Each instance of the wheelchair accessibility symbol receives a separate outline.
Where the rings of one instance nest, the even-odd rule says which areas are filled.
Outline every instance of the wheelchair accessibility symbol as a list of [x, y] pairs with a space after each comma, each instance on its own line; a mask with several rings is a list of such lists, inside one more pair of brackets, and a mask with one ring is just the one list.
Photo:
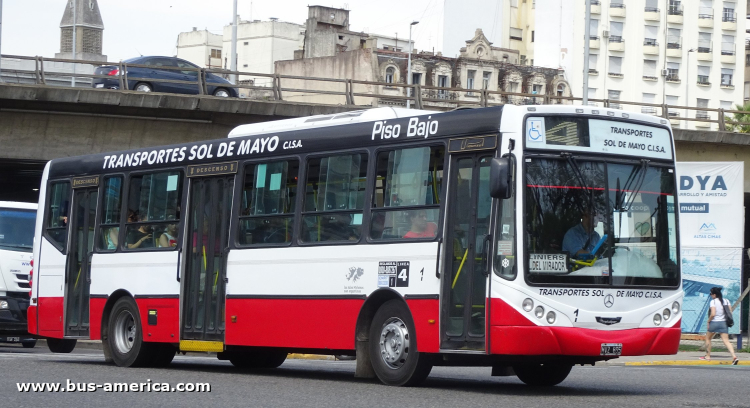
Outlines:
[[527, 142], [545, 143], [545, 133], [543, 119], [541, 118], [532, 118], [527, 120]]

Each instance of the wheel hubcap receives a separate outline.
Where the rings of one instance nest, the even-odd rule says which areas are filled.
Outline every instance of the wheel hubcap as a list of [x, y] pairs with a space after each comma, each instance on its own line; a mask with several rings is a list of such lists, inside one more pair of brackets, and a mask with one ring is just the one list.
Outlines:
[[408, 357], [410, 342], [408, 329], [403, 321], [398, 318], [391, 318], [384, 324], [380, 335], [379, 342], [382, 359], [389, 368], [394, 369], [398, 369], [404, 365]]
[[215, 92], [215, 96], [220, 97], [229, 97], [229, 93], [225, 90], [220, 90]]
[[151, 92], [151, 88], [148, 86], [143, 84], [139, 84], [136, 88], [136, 91], [145, 92]]
[[114, 334], [115, 346], [121, 354], [127, 354], [132, 348], [137, 334], [136, 331], [136, 325], [132, 315], [129, 311], [124, 310], [116, 317]]

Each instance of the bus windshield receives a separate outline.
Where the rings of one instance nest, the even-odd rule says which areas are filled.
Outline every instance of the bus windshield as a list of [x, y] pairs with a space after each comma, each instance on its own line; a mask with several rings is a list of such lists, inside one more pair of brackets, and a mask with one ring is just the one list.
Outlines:
[[526, 160], [526, 209], [527, 237], [526, 280], [532, 284], [555, 284], [641, 286], [678, 286], [680, 277], [677, 261], [677, 230], [674, 210], [675, 196], [674, 169], [651, 164], [646, 160], [612, 161], [581, 159], [568, 155], [560, 158], [530, 158]]
[[0, 249], [12, 250], [28, 252], [31, 252], [32, 248], [35, 226], [36, 212], [32, 210], [24, 210], [4, 208], [0, 208]]

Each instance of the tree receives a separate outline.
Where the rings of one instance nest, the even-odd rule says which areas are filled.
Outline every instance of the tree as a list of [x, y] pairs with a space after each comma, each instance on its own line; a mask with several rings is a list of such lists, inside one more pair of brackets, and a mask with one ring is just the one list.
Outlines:
[[736, 105], [736, 110], [743, 111], [742, 113], [735, 113], [729, 116], [725, 116], [724, 121], [742, 122], [746, 124], [733, 124], [727, 123], [725, 127], [727, 131], [738, 133], [750, 133], [750, 102], [747, 102], [744, 106]]

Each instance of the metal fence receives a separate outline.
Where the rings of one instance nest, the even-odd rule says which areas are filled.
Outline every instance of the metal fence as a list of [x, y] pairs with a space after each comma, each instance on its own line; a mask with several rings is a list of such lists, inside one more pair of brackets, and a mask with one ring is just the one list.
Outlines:
[[[189, 80], [139, 78], [128, 74], [128, 68], [154, 68], [152, 66], [119, 62], [109, 62], [11, 55], [2, 55], [3, 68], [0, 80], [5, 82], [57, 86], [71, 86], [72, 78], [80, 86], [91, 87], [94, 79], [100, 78], [117, 79], [119, 90], [130, 90], [131, 86], [139, 81], [195, 85], [195, 94], [208, 95], [207, 73], [224, 77], [253, 78], [239, 81], [230, 87], [246, 92], [237, 91], [246, 99], [281, 101], [295, 101], [314, 104], [357, 106], [387, 105], [402, 106], [409, 102], [414, 108], [425, 109], [446, 110], [464, 106], [497, 106], [505, 104], [525, 105], [544, 104], [582, 104], [582, 98], [556, 95], [474, 89], [429, 86], [425, 85], [287, 75], [199, 68], [160, 67], [159, 69], [194, 72]], [[717, 126], [720, 131], [731, 130], [731, 126], [750, 126], [750, 122], [735, 121], [726, 114], [746, 114], [746, 111], [683, 106], [620, 100], [588, 98], [590, 106], [611, 107], [668, 118], [676, 128], [682, 123], [694, 122], [695, 128]], [[114, 75], [95, 74], [95, 67], [112, 66], [117, 69]], [[53, 65], [72, 64], [80, 69], [74, 73]], [[257, 85], [263, 81], [267, 82], [267, 86]], [[723, 84], [723, 88], [734, 86]]]

